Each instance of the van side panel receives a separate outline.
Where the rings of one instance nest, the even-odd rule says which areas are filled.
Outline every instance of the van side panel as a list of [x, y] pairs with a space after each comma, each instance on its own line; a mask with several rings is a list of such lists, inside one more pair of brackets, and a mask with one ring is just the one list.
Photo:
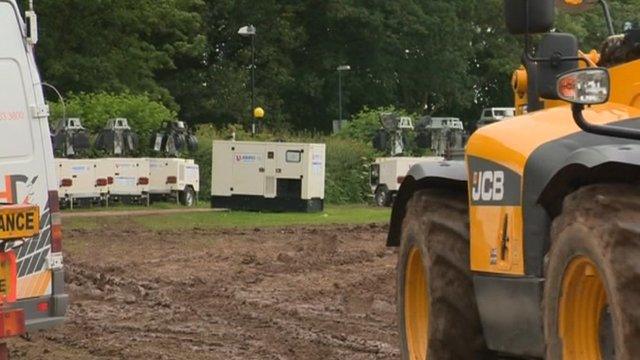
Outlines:
[[[13, 249], [16, 253], [18, 274], [17, 291], [18, 301], [12, 306], [24, 309], [28, 329], [33, 329], [36, 323], [38, 328], [47, 327], [62, 321], [67, 303], [61, 266], [61, 254], [57, 252], [53, 262], [50, 246], [51, 242], [51, 217], [49, 205], [49, 194], [56, 191], [57, 187], [48, 121], [48, 111], [45, 104], [40, 79], [33, 54], [32, 46], [26, 43], [23, 31], [24, 24], [15, 1], [0, 0], [0, 95], [0, 203], [26, 203], [38, 205], [41, 213], [41, 227], [39, 235], [23, 242], [13, 242]], [[37, 303], [49, 302], [49, 312], [36, 313]]]

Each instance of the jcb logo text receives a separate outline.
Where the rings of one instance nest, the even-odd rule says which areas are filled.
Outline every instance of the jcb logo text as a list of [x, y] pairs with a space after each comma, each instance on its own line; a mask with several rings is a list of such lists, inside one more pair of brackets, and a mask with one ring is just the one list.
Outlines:
[[505, 177], [503, 171], [478, 171], [473, 173], [472, 198], [475, 201], [502, 201], [504, 197], [504, 182]]

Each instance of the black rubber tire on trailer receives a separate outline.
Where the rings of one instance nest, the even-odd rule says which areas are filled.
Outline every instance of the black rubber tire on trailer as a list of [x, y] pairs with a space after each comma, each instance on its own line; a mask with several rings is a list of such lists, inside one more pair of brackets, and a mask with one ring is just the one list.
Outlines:
[[397, 304], [402, 359], [480, 359], [488, 357], [477, 308], [469, 264], [469, 221], [466, 194], [445, 190], [428, 189], [416, 192], [407, 204], [407, 212], [403, 223], [397, 270]]
[[179, 197], [180, 203], [184, 206], [191, 207], [195, 205], [196, 197], [196, 196], [195, 192], [193, 188], [189, 186], [187, 186], [181, 193], [180, 191]]
[[547, 348], [547, 360], [569, 360], [593, 358], [627, 360], [640, 359], [640, 255], [640, 189], [637, 185], [617, 184], [598, 184], [584, 187], [565, 198], [561, 215], [554, 220], [551, 233], [551, 247], [548, 257], [543, 305], [545, 333]]
[[385, 185], [380, 185], [376, 190], [374, 194], [374, 201], [377, 206], [381, 207], [385, 207], [390, 205], [390, 197], [391, 199], [390, 193], [388, 189]]

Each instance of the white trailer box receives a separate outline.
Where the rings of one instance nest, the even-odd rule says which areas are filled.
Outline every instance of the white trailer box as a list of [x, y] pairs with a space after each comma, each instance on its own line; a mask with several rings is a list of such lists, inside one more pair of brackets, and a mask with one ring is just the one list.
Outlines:
[[370, 184], [374, 197], [375, 203], [379, 206], [391, 206], [396, 195], [404, 178], [412, 166], [418, 163], [432, 161], [443, 161], [444, 157], [437, 157], [393, 157], [377, 158], [371, 166]]
[[181, 203], [186, 206], [193, 206], [196, 202], [197, 194], [200, 189], [200, 181], [199, 166], [191, 159], [169, 158], [149, 158], [150, 180], [149, 192], [154, 197], [172, 197]]
[[107, 178], [108, 182], [109, 201], [120, 201], [127, 202], [138, 201], [148, 205], [149, 201], [149, 182], [150, 172], [148, 159], [144, 158], [103, 158], [98, 160], [97, 166], [99, 178]]
[[325, 171], [325, 144], [269, 142], [213, 141], [211, 199], [212, 207], [258, 211], [262, 210], [277, 211], [319, 211], [323, 210]]
[[99, 178], [97, 166], [99, 159], [73, 159], [57, 158], [55, 162], [56, 173], [58, 181], [58, 187], [59, 199], [61, 204], [73, 208], [76, 204], [84, 202], [90, 204], [105, 200], [108, 192], [107, 181], [107, 177]]

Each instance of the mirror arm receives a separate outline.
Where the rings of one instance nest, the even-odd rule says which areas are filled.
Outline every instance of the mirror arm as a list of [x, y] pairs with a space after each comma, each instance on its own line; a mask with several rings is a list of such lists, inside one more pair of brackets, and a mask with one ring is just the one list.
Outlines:
[[635, 129], [625, 128], [617, 126], [597, 125], [591, 123], [586, 120], [583, 113], [585, 106], [581, 104], [572, 104], [572, 110], [574, 121], [580, 128], [586, 132], [594, 134], [629, 139], [636, 140], [640, 140], [640, 129]]
[[606, 0], [599, 0], [604, 12], [608, 30], [611, 36], [615, 35], [615, 31], [611, 14], [609, 5], [608, 4]]

